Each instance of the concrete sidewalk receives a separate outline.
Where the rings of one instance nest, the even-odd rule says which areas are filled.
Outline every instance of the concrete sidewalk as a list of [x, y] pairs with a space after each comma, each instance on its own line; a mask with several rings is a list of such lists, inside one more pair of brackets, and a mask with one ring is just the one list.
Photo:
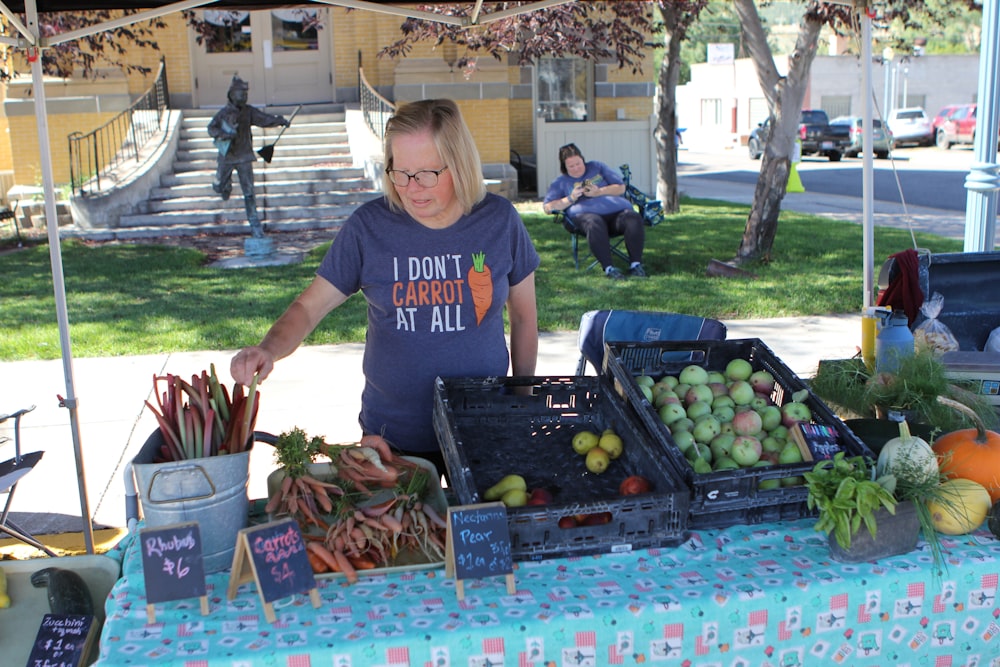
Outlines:
[[[221, 378], [228, 380], [228, 364], [233, 351], [207, 351], [131, 357], [75, 359], [73, 366], [88, 504], [95, 528], [125, 526], [124, 469], [157, 425], [143, 402], [151, 397], [153, 375], [169, 373], [190, 377], [214, 363]], [[57, 395], [66, 393], [61, 360], [10, 362], [0, 364], [3, 381], [0, 403], [6, 413], [35, 404], [37, 408], [23, 418], [21, 432], [23, 451], [44, 450], [40, 465], [20, 482], [12, 506], [11, 519], [33, 534], [50, 534], [82, 530], [81, 509], [68, 410], [59, 407]], [[281, 362], [261, 388], [257, 429], [277, 434], [297, 426], [314, 435], [323, 435], [331, 442], [352, 442], [361, 437], [356, 418], [360, 409], [362, 344], [307, 346]], [[820, 359], [852, 357], [860, 343], [860, 319], [857, 315], [728, 321], [729, 338], [761, 338], [798, 376], [811, 377]], [[575, 332], [542, 333], [537, 374], [544, 376], [574, 375], [579, 355]], [[272, 448], [260, 445], [251, 456], [250, 497], [258, 498], [266, 496], [266, 476], [275, 467]], [[12, 456], [12, 444], [8, 444], [3, 455]], [[7, 422], [0, 429], [12, 436]]]

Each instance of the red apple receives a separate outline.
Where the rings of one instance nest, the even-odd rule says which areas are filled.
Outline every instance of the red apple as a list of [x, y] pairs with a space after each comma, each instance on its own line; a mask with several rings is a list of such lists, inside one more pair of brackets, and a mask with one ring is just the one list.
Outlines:
[[762, 428], [762, 420], [760, 415], [752, 410], [735, 413], [732, 421], [734, 430], [737, 436], [755, 436], [761, 432]]
[[753, 388], [755, 393], [759, 394], [770, 395], [774, 389], [775, 379], [771, 373], [765, 370], [758, 370], [751, 374], [748, 380]]
[[808, 406], [801, 402], [793, 401], [782, 406], [782, 423], [789, 428], [798, 422], [807, 422], [811, 420], [811, 412]]
[[527, 505], [545, 505], [549, 504], [554, 500], [552, 495], [546, 488], [534, 488], [529, 495]]
[[623, 496], [633, 495], [651, 492], [652, 487], [649, 481], [643, 477], [638, 475], [634, 475], [626, 478], [620, 485], [619, 490], [619, 494]]

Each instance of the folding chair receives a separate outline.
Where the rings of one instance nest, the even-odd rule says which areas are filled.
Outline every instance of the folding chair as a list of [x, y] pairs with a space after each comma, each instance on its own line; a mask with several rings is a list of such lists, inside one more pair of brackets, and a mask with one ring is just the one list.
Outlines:
[[725, 340], [727, 332], [726, 326], [720, 320], [667, 312], [611, 310], [596, 310], [584, 313], [581, 319], [578, 337], [578, 346], [581, 352], [576, 375], [584, 375], [588, 361], [599, 375], [603, 367], [606, 342], [646, 342], [692, 340]]
[[[19, 481], [33, 469], [41, 459], [43, 452], [39, 451], [21, 454], [20, 439], [20, 420], [23, 415], [34, 410], [36, 406], [32, 406], [7, 415], [0, 415], [0, 425], [10, 419], [14, 420], [14, 432], [15, 454], [13, 458], [0, 463], [0, 494], [7, 493], [7, 498], [0, 519], [0, 531], [44, 552], [54, 558], [56, 554], [10, 520], [8, 516], [15, 490]], [[0, 444], [10, 440], [5, 437]]]
[[[626, 189], [623, 196], [630, 201], [643, 218], [646, 226], [654, 226], [663, 221], [664, 217], [661, 201], [651, 199], [637, 188], [631, 184], [631, 173], [628, 163], [619, 166]], [[553, 211], [555, 222], [560, 223], [571, 235], [571, 249], [575, 269], [579, 270], [579, 238], [585, 238], [586, 234], [582, 231], [565, 211]], [[611, 245], [611, 252], [623, 261], [628, 262], [629, 258], [627, 254], [621, 247], [624, 241], [624, 236], [618, 235]], [[599, 263], [595, 260], [586, 267], [588, 271]]]

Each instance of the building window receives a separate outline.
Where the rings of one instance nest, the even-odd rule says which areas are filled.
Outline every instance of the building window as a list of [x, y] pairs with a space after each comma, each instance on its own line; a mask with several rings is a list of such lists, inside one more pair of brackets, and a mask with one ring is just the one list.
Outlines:
[[702, 125], [721, 126], [723, 122], [722, 111], [722, 103], [721, 99], [713, 98], [701, 100], [701, 121]]
[[591, 68], [587, 61], [577, 58], [541, 58], [536, 69], [538, 113], [548, 121], [586, 121], [590, 116], [590, 92], [593, 88]]
[[250, 12], [233, 10], [205, 10], [204, 15], [204, 20], [206, 24], [202, 29], [204, 33], [204, 44], [208, 53], [225, 53], [252, 52], [251, 40]]
[[318, 11], [314, 9], [281, 9], [271, 11], [273, 45], [274, 51], [291, 51], [318, 50], [318, 38], [317, 29], [319, 25], [317, 17]]
[[821, 108], [825, 111], [831, 119], [839, 116], [852, 115], [851, 104], [851, 95], [823, 95], [820, 100]]

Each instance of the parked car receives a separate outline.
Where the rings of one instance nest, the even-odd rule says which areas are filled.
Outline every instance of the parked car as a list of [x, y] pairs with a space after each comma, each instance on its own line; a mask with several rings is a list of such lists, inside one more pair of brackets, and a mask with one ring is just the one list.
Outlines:
[[955, 144], [970, 144], [974, 143], [977, 119], [977, 104], [964, 104], [956, 107], [944, 120], [935, 133], [935, 143], [939, 148], [948, 149]]
[[770, 117], [762, 123], [760, 123], [750, 133], [748, 141], [748, 146], [749, 156], [751, 160], [757, 160], [761, 158], [764, 151], [766, 140], [770, 130]]
[[832, 162], [839, 161], [850, 144], [850, 129], [842, 126], [831, 126], [827, 113], [820, 109], [802, 109], [799, 126], [799, 138], [802, 155], [824, 155]]
[[[856, 157], [863, 152], [863, 118], [858, 116], [841, 116], [832, 120], [830, 124], [836, 126], [847, 125], [850, 129], [851, 144], [843, 153], [849, 157]], [[894, 146], [894, 139], [879, 119], [872, 119], [872, 143], [874, 156], [880, 159], [886, 159]]]
[[932, 120], [932, 129], [934, 132], [936, 138], [937, 135], [937, 131], [948, 119], [951, 115], [953, 113], [963, 105], [957, 104], [953, 104], [942, 107], [937, 114]]
[[[801, 155], [823, 155], [833, 162], [839, 161], [850, 144], [850, 129], [844, 126], [835, 126], [830, 123], [827, 114], [821, 110], [802, 110], [800, 120], [798, 135]], [[752, 131], [748, 139], [748, 148], [750, 159], [757, 160], [762, 156], [770, 128], [770, 117]]]
[[920, 146], [924, 145], [928, 146], [934, 144], [934, 136], [930, 119], [924, 109], [920, 107], [907, 107], [892, 110], [887, 119], [887, 123], [897, 145], [910, 144]]

